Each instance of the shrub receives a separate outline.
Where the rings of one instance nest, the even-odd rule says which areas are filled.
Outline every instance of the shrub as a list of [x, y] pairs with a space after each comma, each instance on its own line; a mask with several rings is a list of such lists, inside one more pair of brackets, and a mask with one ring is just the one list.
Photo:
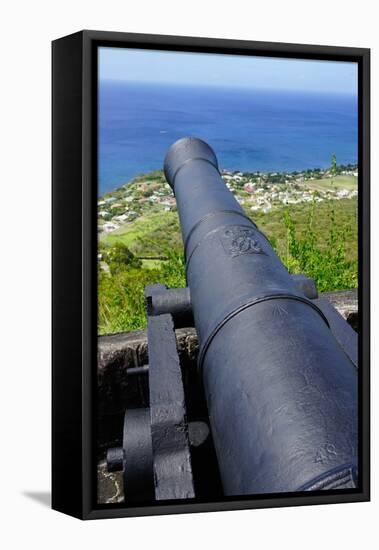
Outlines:
[[137, 258], [123, 242], [116, 242], [110, 247], [105, 247], [99, 248], [99, 251], [102, 255], [102, 259], [107, 263], [112, 274], [124, 271], [125, 266], [130, 266], [134, 268], [138, 268], [142, 265], [141, 261]]
[[117, 263], [117, 268], [112, 268], [110, 273], [105, 272], [100, 268], [98, 272], [98, 333], [103, 334], [140, 329], [146, 327], [146, 317], [144, 297], [144, 289], [147, 285], [160, 283], [165, 284], [169, 287], [185, 287], [184, 259], [182, 254], [174, 251], [164, 251], [169, 260], [160, 262], [161, 267], [157, 269], [148, 269], [141, 266], [136, 267], [134, 261], [129, 263], [121, 262]]
[[287, 231], [287, 247], [286, 254], [281, 257], [290, 273], [303, 273], [314, 279], [320, 292], [353, 288], [357, 287], [357, 259], [349, 260], [346, 246], [348, 229], [345, 225], [338, 228], [335, 221], [335, 205], [333, 200], [329, 202], [329, 230], [321, 242], [314, 227], [315, 203], [313, 205], [303, 237], [298, 234], [295, 219], [291, 216], [288, 210], [285, 212], [283, 220]]

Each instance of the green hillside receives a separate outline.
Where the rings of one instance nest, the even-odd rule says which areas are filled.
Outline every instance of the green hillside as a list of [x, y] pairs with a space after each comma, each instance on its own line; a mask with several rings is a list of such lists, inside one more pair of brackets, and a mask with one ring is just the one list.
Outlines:
[[357, 188], [357, 177], [349, 175], [337, 175], [331, 182], [331, 178], [325, 178], [317, 179], [308, 182], [310, 188], [319, 190], [330, 189], [341, 189], [352, 190]]
[[[317, 173], [317, 178], [307, 179], [304, 174], [280, 175], [245, 174], [239, 173], [223, 173], [227, 184], [249, 216], [267, 236], [290, 272], [295, 273], [301, 272], [315, 278], [320, 291], [354, 288], [357, 284], [357, 177], [351, 174], [341, 174], [331, 178]], [[99, 318], [99, 334], [131, 330], [142, 328], [146, 325], [143, 292], [145, 285], [160, 282], [172, 287], [185, 285], [182, 243], [176, 206], [172, 193], [161, 172], [155, 172], [138, 178], [130, 184], [105, 195], [99, 201], [99, 284], [98, 288]]]

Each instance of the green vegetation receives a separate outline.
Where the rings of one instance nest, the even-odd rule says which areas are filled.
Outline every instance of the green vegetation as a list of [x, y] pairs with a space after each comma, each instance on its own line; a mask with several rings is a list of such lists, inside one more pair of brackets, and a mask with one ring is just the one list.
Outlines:
[[[222, 171], [226, 184], [249, 216], [267, 236], [290, 273], [303, 273], [315, 279], [320, 292], [357, 287], [357, 165], [338, 166], [333, 154], [331, 166], [328, 170], [317, 169], [287, 173], [246, 173]], [[185, 286], [185, 269], [181, 236], [176, 203], [161, 170], [137, 177], [131, 182], [101, 197], [98, 203], [99, 252], [98, 259], [98, 333], [103, 334], [144, 328], [146, 324], [144, 297], [144, 286], [161, 282], [171, 288]]]
[[[319, 190], [331, 189], [334, 186], [335, 189], [342, 189], [351, 190], [356, 189], [357, 185], [357, 177], [349, 175], [337, 175], [332, 181], [331, 178], [324, 178], [307, 181], [309, 188]], [[333, 184], [331, 183], [333, 180]]]
[[145, 214], [131, 223], [125, 224], [118, 229], [110, 233], [102, 233], [100, 236], [100, 243], [104, 246], [112, 246], [116, 243], [120, 242], [127, 246], [132, 252], [141, 256], [160, 256], [164, 255], [166, 250], [171, 248], [178, 249], [182, 243], [180, 235], [180, 230], [178, 216], [176, 212], [167, 211], [167, 212]]
[[[170, 287], [185, 287], [184, 266], [184, 258], [179, 251], [166, 250], [165, 254], [168, 259], [161, 262], [159, 266], [149, 269], [144, 266], [136, 267], [134, 263], [125, 264], [121, 260], [117, 268], [110, 273], [105, 271], [100, 267], [98, 271], [98, 333], [103, 334], [139, 329], [146, 327], [146, 315], [144, 301], [144, 287], [149, 284], [162, 283]], [[117, 247], [128, 250], [124, 244], [118, 242]], [[100, 247], [100, 253], [104, 254], [104, 248]]]
[[[98, 276], [99, 334], [139, 329], [145, 327], [146, 321], [143, 292], [146, 284], [163, 283], [170, 287], [181, 287], [185, 285], [184, 264], [178, 217], [176, 212], [165, 212], [160, 214], [145, 215], [112, 233], [101, 235], [99, 243], [100, 262]], [[266, 213], [246, 211], [268, 237], [276, 251], [291, 273], [303, 273], [315, 279], [320, 292], [341, 289], [357, 287], [357, 202], [356, 198], [284, 206]], [[151, 257], [165, 257], [161, 260], [138, 259], [145, 255]]]
[[282, 256], [283, 261], [290, 273], [304, 273], [315, 280], [319, 292], [347, 289], [357, 287], [357, 276], [358, 272], [357, 259], [357, 235], [356, 214], [352, 213], [356, 223], [351, 223], [352, 219], [342, 224], [340, 208], [336, 209], [332, 202], [329, 206], [323, 226], [318, 217], [319, 211], [313, 204], [306, 222], [299, 232], [297, 228], [299, 223], [295, 216], [287, 211], [284, 216], [284, 222], [287, 232], [287, 250]]
[[[343, 199], [337, 202], [333, 201], [325, 201], [321, 203], [313, 203], [290, 205], [266, 213], [259, 211], [249, 215], [270, 240], [273, 246], [285, 264], [289, 253], [288, 249], [290, 238], [296, 242], [305, 241], [314, 233], [315, 246], [322, 252], [326, 251], [331, 233], [337, 228], [345, 245], [347, 261], [357, 261], [357, 198], [351, 199]], [[293, 228], [290, 236], [288, 219], [292, 220]]]

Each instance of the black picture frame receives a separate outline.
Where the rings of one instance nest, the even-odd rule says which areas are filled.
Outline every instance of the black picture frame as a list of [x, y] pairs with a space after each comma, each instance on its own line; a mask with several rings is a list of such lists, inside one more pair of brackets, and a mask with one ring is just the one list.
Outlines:
[[[361, 48], [293, 44], [95, 31], [86, 30], [55, 40], [52, 44], [52, 107], [53, 253], [52, 406], [52, 508], [82, 519], [89, 519], [273, 507], [368, 501], [370, 497], [370, 181], [370, 50]], [[358, 154], [359, 176], [359, 318], [359, 463], [361, 467], [361, 485], [357, 490], [261, 495], [254, 497], [229, 499], [218, 502], [198, 502], [172, 501], [152, 506], [96, 505], [96, 467], [94, 457], [94, 412], [96, 388], [97, 344], [97, 303], [96, 270], [97, 233], [96, 220], [97, 184], [97, 78], [96, 51], [99, 46], [112, 46], [151, 49], [327, 60], [353, 61], [358, 63], [359, 87], [359, 141]]]

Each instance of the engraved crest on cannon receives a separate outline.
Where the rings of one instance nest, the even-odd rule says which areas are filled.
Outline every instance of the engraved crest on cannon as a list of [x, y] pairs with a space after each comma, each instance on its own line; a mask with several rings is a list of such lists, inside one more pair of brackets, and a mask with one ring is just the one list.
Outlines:
[[234, 257], [246, 254], [264, 254], [262, 249], [256, 238], [255, 232], [252, 228], [241, 226], [228, 226], [223, 232], [221, 236], [221, 240], [226, 253], [233, 257]]

